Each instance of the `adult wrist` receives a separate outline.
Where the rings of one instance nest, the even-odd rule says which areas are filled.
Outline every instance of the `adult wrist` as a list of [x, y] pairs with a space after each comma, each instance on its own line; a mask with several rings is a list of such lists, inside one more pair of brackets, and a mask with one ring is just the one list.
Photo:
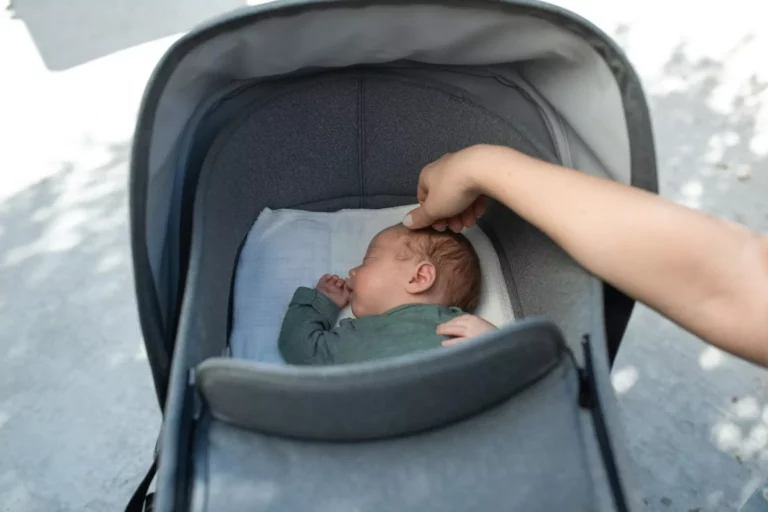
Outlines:
[[479, 144], [465, 149], [472, 155], [467, 160], [473, 164], [468, 166], [467, 179], [467, 188], [472, 194], [484, 195], [498, 199], [495, 194], [497, 187], [495, 182], [504, 167], [509, 168], [521, 154], [515, 150], [505, 146], [486, 144]]

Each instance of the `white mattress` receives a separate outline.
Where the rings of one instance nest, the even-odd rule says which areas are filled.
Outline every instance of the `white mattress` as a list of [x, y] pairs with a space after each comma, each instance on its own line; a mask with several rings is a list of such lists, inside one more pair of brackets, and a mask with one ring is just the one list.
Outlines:
[[[399, 222], [412, 206], [376, 210], [343, 210], [331, 213], [264, 209], [250, 230], [241, 252], [235, 276], [231, 341], [232, 357], [284, 364], [276, 346], [282, 320], [295, 289], [300, 286], [313, 287], [322, 274], [331, 273], [346, 277], [349, 269], [360, 263], [371, 239], [381, 230]], [[515, 320], [498, 258], [489, 240], [479, 227], [463, 231], [478, 253], [483, 278], [481, 297], [477, 313], [498, 326]], [[347, 307], [340, 318], [352, 316]]]

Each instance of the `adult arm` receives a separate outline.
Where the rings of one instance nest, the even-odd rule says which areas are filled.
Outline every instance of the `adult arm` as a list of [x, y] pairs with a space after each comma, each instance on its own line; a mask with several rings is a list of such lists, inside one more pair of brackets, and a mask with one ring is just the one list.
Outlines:
[[455, 230], [471, 225], [483, 210], [482, 195], [493, 197], [547, 234], [585, 268], [630, 296], [646, 304], [713, 345], [758, 364], [768, 367], [768, 239], [743, 227], [676, 204], [642, 190], [538, 160], [511, 149], [497, 146], [474, 146], [442, 158], [424, 169], [420, 177], [418, 195], [421, 206], [404, 218], [404, 224], [416, 228], [434, 225], [439, 229], [448, 226]]

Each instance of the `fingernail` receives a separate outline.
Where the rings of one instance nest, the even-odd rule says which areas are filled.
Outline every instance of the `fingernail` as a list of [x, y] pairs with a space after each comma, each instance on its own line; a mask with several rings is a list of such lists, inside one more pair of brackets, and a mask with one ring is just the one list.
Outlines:
[[403, 225], [407, 227], [411, 227], [413, 224], [413, 219], [411, 214], [409, 212], [404, 218], [402, 222]]

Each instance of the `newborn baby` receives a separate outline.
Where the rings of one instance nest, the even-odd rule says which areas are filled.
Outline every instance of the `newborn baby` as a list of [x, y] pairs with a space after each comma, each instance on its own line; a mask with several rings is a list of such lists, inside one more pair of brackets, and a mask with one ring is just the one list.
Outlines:
[[[283, 322], [279, 340], [280, 351], [287, 363], [301, 365], [350, 363], [400, 355], [439, 346], [448, 337], [436, 334], [437, 326], [476, 308], [479, 298], [481, 282], [479, 259], [469, 241], [462, 235], [450, 231], [439, 232], [431, 228], [413, 231], [399, 224], [381, 231], [371, 242], [361, 265], [350, 270], [348, 279], [326, 275], [321, 278], [315, 289], [301, 287], [296, 290]], [[343, 319], [337, 328], [333, 328], [341, 311], [349, 303], [356, 319]]]

